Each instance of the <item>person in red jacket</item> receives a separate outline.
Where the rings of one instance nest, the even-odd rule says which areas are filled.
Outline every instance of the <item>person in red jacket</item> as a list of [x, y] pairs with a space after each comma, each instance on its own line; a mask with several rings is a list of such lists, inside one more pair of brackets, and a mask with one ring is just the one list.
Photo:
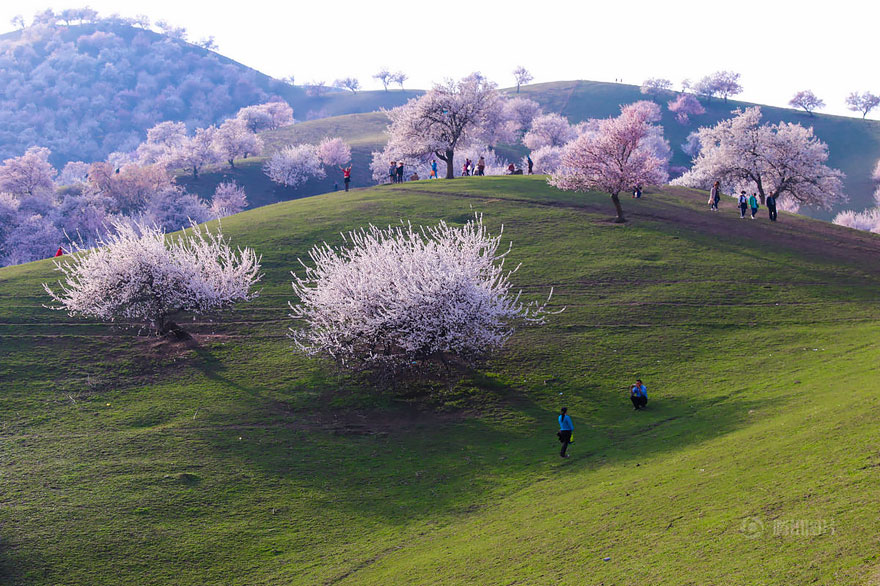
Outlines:
[[54, 256], [56, 257], [61, 256], [64, 254], [63, 248], [61, 247], [59, 247]]
[[344, 190], [348, 193], [351, 179], [351, 164], [346, 168], [339, 167], [343, 170], [344, 186]]

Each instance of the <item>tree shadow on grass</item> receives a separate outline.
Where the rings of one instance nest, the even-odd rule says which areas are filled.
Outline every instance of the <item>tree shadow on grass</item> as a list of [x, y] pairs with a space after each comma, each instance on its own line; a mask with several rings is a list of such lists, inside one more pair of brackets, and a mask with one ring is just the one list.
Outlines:
[[[371, 426], [370, 417], [381, 414], [355, 411], [348, 416], [362, 415], [366, 425], [358, 427], [321, 425], [315, 414], [307, 410], [297, 411], [290, 422], [250, 428], [244, 440], [204, 429], [202, 441], [257, 476], [290, 486], [292, 493], [307, 494], [316, 516], [328, 508], [364, 523], [406, 524], [414, 520], [467, 514], [490, 504], [494, 498], [521, 489], [564, 462], [567, 472], [640, 461], [708, 441], [740, 428], [751, 410], [760, 408], [764, 402], [738, 397], [695, 399], [668, 398], [652, 402], [644, 412], [634, 412], [628, 402], [602, 403], [592, 422], [575, 413], [576, 439], [570, 460], [560, 460], [555, 432], [557, 412], [538, 405], [528, 393], [496, 380], [473, 376], [477, 388], [502, 399], [477, 415], [452, 418], [403, 412], [382, 415], [382, 421]], [[255, 409], [270, 412], [276, 402], [255, 389], [228, 382], [249, 392], [260, 403]], [[215, 371], [208, 375], [229, 382]]]

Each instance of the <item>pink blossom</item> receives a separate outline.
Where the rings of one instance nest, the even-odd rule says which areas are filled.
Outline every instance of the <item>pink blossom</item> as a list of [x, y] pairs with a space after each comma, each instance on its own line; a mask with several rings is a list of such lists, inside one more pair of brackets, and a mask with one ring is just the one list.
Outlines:
[[636, 187], [664, 183], [668, 177], [665, 168], [668, 161], [660, 158], [656, 153], [656, 146], [647, 145], [647, 139], [662, 133], [649, 122], [656, 114], [642, 101], [623, 108], [620, 116], [601, 120], [595, 133], [587, 133], [580, 136], [565, 147], [560, 171], [551, 177], [550, 183], [561, 189], [577, 191], [601, 190], [610, 194], [616, 209], [618, 222], [626, 221], [617, 195], [622, 191], [627, 191]]

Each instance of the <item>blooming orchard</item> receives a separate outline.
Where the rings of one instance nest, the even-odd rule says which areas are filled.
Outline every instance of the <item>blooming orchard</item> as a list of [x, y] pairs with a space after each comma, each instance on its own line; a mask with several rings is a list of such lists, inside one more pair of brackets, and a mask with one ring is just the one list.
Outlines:
[[518, 322], [542, 323], [546, 304], [522, 304], [518, 295], [511, 295], [510, 272], [504, 269], [505, 252], [499, 253], [500, 235], [492, 237], [478, 215], [462, 227], [452, 227], [441, 221], [437, 226], [414, 228], [409, 224], [381, 229], [372, 226], [344, 235], [346, 246], [335, 248], [325, 243], [310, 250], [311, 263], [301, 276], [294, 273], [293, 290], [299, 300], [290, 303], [292, 317], [301, 323], [290, 331], [299, 349], [307, 354], [327, 356], [347, 368], [390, 373], [452, 358], [468, 363], [504, 345]]

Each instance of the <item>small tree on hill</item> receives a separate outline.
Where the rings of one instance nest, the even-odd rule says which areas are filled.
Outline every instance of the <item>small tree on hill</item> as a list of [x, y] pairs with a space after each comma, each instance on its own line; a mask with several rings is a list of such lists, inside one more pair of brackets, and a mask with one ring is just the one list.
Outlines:
[[843, 173], [826, 165], [828, 154], [827, 146], [813, 135], [813, 129], [790, 123], [761, 124], [761, 111], [758, 106], [736, 111], [733, 118], [719, 122], [715, 127], [700, 129], [697, 134], [701, 145], [700, 153], [695, 159], [691, 170], [671, 183], [688, 187], [707, 188], [716, 180], [739, 189], [756, 190], [763, 204], [767, 195], [772, 195], [778, 200], [784, 196], [801, 204], [830, 208], [833, 204], [845, 200], [843, 189]]
[[388, 86], [391, 82], [392, 74], [388, 69], [383, 67], [375, 74], [371, 77], [381, 82], [386, 92], [388, 91]]
[[249, 129], [245, 120], [238, 118], [232, 118], [223, 122], [214, 135], [215, 149], [228, 163], [231, 168], [235, 168], [234, 162], [235, 158], [246, 158], [253, 155], [259, 155], [263, 147], [262, 139]]
[[690, 116], [705, 114], [706, 110], [694, 96], [690, 94], [682, 93], [674, 100], [670, 100], [667, 104], [669, 110], [676, 114], [676, 121], [685, 126], [690, 123]]
[[520, 65], [514, 69], [513, 73], [516, 83], [516, 90], [519, 94], [521, 85], [526, 85], [533, 80], [532, 74], [524, 67]]
[[333, 85], [336, 87], [348, 90], [356, 94], [360, 89], [360, 82], [356, 78], [350, 77], [335, 80]]
[[51, 153], [48, 148], [38, 147], [31, 147], [21, 156], [4, 160], [0, 166], [0, 192], [8, 192], [20, 196], [33, 196], [54, 192], [54, 178], [57, 172], [48, 160]]
[[660, 78], [649, 78], [643, 82], [640, 89], [641, 93], [650, 96], [652, 99], [666, 95], [670, 93], [673, 85], [671, 80]]
[[616, 222], [625, 222], [619, 196], [619, 192], [631, 190], [638, 186], [656, 185], [667, 181], [666, 165], [669, 161], [659, 157], [652, 141], [658, 134], [662, 136], [662, 129], [651, 124], [659, 118], [659, 108], [651, 102], [639, 102], [622, 107], [620, 116], [599, 121], [595, 131], [584, 133], [565, 147], [562, 157], [561, 172], [552, 176], [549, 183], [561, 189], [576, 191], [600, 190], [609, 194], [617, 212]]
[[825, 107], [824, 101], [819, 98], [810, 90], [804, 90], [796, 93], [788, 104], [794, 107], [804, 109], [810, 116], [814, 116], [813, 111]]
[[408, 75], [401, 71], [398, 71], [390, 76], [390, 81], [399, 85], [400, 89], [403, 90], [404, 88], [404, 82], [408, 79]]
[[478, 216], [461, 227], [452, 227], [443, 222], [436, 226], [415, 228], [408, 224], [383, 230], [372, 226], [344, 235], [346, 246], [335, 248], [323, 243], [309, 251], [313, 266], [306, 266], [303, 276], [294, 274], [293, 289], [298, 301], [290, 303], [292, 317], [300, 322], [300, 327], [291, 329], [291, 335], [302, 353], [329, 357], [345, 368], [372, 371], [390, 375], [405, 370], [418, 370], [436, 361], [446, 365], [451, 359], [468, 364], [503, 346], [520, 322], [542, 323], [546, 304], [524, 304], [511, 292], [510, 277], [514, 271], [504, 271], [503, 262], [507, 252], [499, 252], [500, 236], [492, 237]]
[[334, 167], [338, 167], [348, 163], [351, 159], [351, 150], [349, 145], [340, 138], [332, 138], [326, 137], [317, 145], [316, 152], [318, 157], [323, 165]]
[[267, 176], [274, 182], [293, 188], [297, 187], [312, 177], [324, 178], [325, 174], [315, 146], [307, 144], [289, 146], [273, 155], [265, 164], [264, 169]]
[[863, 119], [875, 108], [880, 104], [880, 96], [875, 95], [870, 92], [858, 93], [860, 92], [852, 92], [846, 99], [846, 103], [849, 110], [854, 111], [861, 112], [863, 116]]
[[529, 150], [536, 150], [546, 146], [557, 147], [564, 145], [576, 137], [576, 133], [566, 118], [556, 113], [550, 113], [535, 117], [528, 132], [523, 136], [523, 143]]
[[52, 309], [66, 311], [69, 315], [95, 318], [104, 321], [144, 325], [156, 335], [187, 336], [172, 320], [182, 312], [201, 314], [211, 313], [254, 298], [258, 294], [252, 289], [260, 279], [260, 260], [251, 248], [235, 249], [227, 242], [219, 228], [214, 234], [195, 225], [177, 237], [167, 238], [162, 229], [127, 223], [116, 223], [112, 233], [98, 241], [98, 247], [84, 251], [74, 244], [74, 252], [81, 253], [56, 262], [56, 268], [63, 276], [54, 289], [44, 282], [43, 287], [56, 304]]

